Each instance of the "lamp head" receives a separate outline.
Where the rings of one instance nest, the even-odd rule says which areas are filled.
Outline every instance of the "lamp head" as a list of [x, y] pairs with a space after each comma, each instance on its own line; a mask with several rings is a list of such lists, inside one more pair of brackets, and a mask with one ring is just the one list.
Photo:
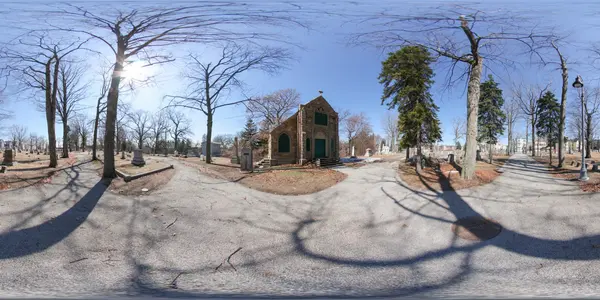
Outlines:
[[582, 79], [580, 75], [579, 74], [576, 78], [575, 82], [573, 83], [573, 87], [577, 88], [581, 88], [583, 87], [583, 83]]

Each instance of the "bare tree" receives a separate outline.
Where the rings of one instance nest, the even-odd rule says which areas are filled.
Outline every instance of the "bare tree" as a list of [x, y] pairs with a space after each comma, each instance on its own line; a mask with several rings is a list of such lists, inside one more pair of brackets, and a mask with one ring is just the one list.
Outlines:
[[76, 113], [81, 108], [79, 103], [85, 99], [88, 87], [87, 83], [83, 82], [83, 77], [87, 66], [64, 60], [60, 65], [59, 70], [59, 81], [57, 109], [57, 113], [63, 126], [63, 145], [62, 158], [68, 158], [68, 136], [70, 127], [68, 126], [68, 122], [75, 112]]
[[452, 125], [454, 137], [454, 143], [456, 144], [458, 143], [460, 139], [464, 137], [466, 133], [466, 124], [464, 118], [454, 118], [452, 122]]
[[[223, 46], [219, 59], [214, 62], [204, 62], [200, 60], [198, 55], [190, 54], [189, 72], [183, 76], [189, 83], [188, 87], [191, 91], [185, 96], [177, 96], [169, 95], [165, 96], [169, 101], [169, 106], [183, 107], [201, 111], [207, 116], [207, 140], [211, 142], [212, 138], [213, 115], [218, 108], [240, 104], [254, 100], [250, 98], [234, 101], [224, 101], [233, 88], [241, 88], [243, 84], [240, 75], [250, 70], [260, 70], [272, 74], [280, 70], [283, 65], [290, 58], [290, 54], [285, 49], [269, 47], [251, 48], [229, 43]], [[211, 143], [206, 143], [206, 162], [211, 163]]]
[[278, 126], [290, 116], [291, 116], [294, 110], [297, 109], [300, 103], [300, 94], [294, 89], [283, 89], [262, 97], [247, 102], [246, 105], [247, 112], [251, 118], [255, 119], [257, 123], [261, 125], [261, 127], [269, 131]]
[[126, 61], [137, 58], [148, 63], [148, 65], [167, 62], [172, 60], [168, 55], [160, 52], [162, 47], [182, 43], [208, 43], [218, 41], [234, 41], [255, 42], [259, 40], [277, 40], [277, 35], [270, 33], [259, 33], [260, 30], [245, 30], [250, 26], [256, 27], [286, 24], [301, 24], [296, 16], [292, 17], [288, 12], [290, 9], [276, 9], [238, 2], [214, 3], [207, 2], [194, 5], [172, 7], [168, 8], [151, 5], [138, 5], [134, 8], [108, 10], [102, 5], [87, 8], [68, 5], [58, 12], [62, 20], [72, 19], [80, 23], [71, 28], [53, 26], [64, 31], [86, 34], [107, 45], [115, 56], [113, 74], [107, 100], [106, 130], [103, 177], [116, 177], [113, 152], [119, 87]]
[[586, 89], [585, 92], [584, 102], [585, 120], [585, 130], [584, 128], [585, 136], [585, 142], [586, 158], [591, 158], [592, 145], [594, 128], [596, 124], [594, 122], [594, 116], [599, 112], [600, 108], [600, 88], [595, 88], [593, 89]]
[[549, 88], [550, 84], [546, 85], [543, 89], [538, 86], [531, 85], [527, 86], [520, 84], [512, 88], [513, 101], [517, 101], [523, 115], [527, 117], [530, 123], [531, 127], [532, 155], [532, 156], [536, 156], [535, 131], [535, 125], [537, 121], [538, 114], [537, 116], [538, 99], [540, 99], [544, 93]]
[[389, 139], [389, 145], [391, 150], [396, 152], [396, 142], [399, 134], [398, 125], [398, 112], [387, 111], [382, 120], [382, 125]]
[[151, 117], [150, 126], [150, 134], [152, 135], [153, 149], [154, 154], [158, 154], [159, 139], [167, 133], [168, 133], [170, 128], [168, 116], [162, 110], [157, 112]]
[[364, 133], [368, 133], [372, 132], [368, 119], [365, 114], [361, 112], [360, 114], [355, 114], [351, 115], [344, 120], [343, 127], [347, 137], [350, 149], [354, 144], [354, 140], [357, 135], [362, 132]]
[[191, 133], [191, 127], [190, 120], [186, 118], [185, 114], [179, 111], [170, 108], [167, 112], [167, 117], [171, 124], [171, 129], [170, 133], [174, 141], [174, 147], [176, 150], [178, 149], [179, 141], [187, 135]]
[[129, 120], [128, 112], [130, 111], [131, 107], [130, 103], [123, 102], [119, 102], [117, 106], [117, 113], [115, 125], [116, 125], [115, 130], [116, 132], [115, 137], [115, 141], [117, 146], [116, 149], [116, 153], [118, 154], [121, 148], [122, 140], [126, 139], [126, 135], [125, 130], [126, 125]]
[[143, 110], [137, 110], [127, 115], [130, 121], [129, 125], [135, 140], [137, 141], [137, 145], [138, 149], [143, 149], [143, 145], [145, 140], [149, 138], [151, 129], [150, 125], [151, 121], [151, 118], [148, 112]]
[[74, 132], [78, 135], [81, 141], [81, 151], [85, 151], [90, 133], [90, 126], [91, 122], [90, 121], [85, 114], [78, 114], [74, 117], [73, 122], [73, 128]]
[[101, 78], [101, 84], [100, 89], [96, 103], [94, 123], [93, 127], [92, 150], [92, 160], [97, 160], [97, 155], [98, 129], [101, 115], [106, 112], [106, 103], [105, 98], [107, 94], [110, 87], [111, 80], [110, 79], [110, 68], [106, 68], [100, 72]]
[[[376, 13], [358, 14], [362, 27], [370, 28], [369, 31], [354, 34], [350, 43], [372, 45], [386, 49], [394, 49], [406, 45], [418, 45], [424, 47], [439, 57], [451, 61], [446, 84], [450, 86], [467, 77], [467, 126], [466, 151], [461, 176], [466, 179], [473, 179], [476, 162], [478, 108], [482, 70], [485, 60], [488, 68], [492, 70], [498, 65], [505, 68], [514, 64], [510, 58], [508, 42], [524, 46], [527, 52], [535, 50], [534, 44], [540, 40], [547, 40], [548, 35], [537, 34], [530, 28], [539, 29], [533, 26], [523, 27], [529, 24], [525, 18], [519, 18], [517, 14], [505, 11], [485, 12], [470, 6], [453, 5], [453, 6], [439, 6], [426, 12], [421, 11], [415, 12], [405, 8], [398, 8], [402, 13], [395, 13], [396, 10], [390, 9]], [[458, 73], [458, 78], [454, 79], [456, 73]]]
[[43, 92], [45, 100], [41, 106], [42, 110], [45, 111], [48, 131], [50, 161], [49, 167], [57, 167], [56, 138], [55, 126], [56, 120], [57, 102], [59, 86], [60, 65], [64, 58], [73, 52], [82, 48], [86, 41], [75, 41], [53, 40], [49, 37], [47, 32], [32, 32], [24, 36], [13, 46], [0, 50], [0, 58], [6, 61], [10, 68], [13, 74], [22, 85], [21, 91], [28, 91], [33, 93], [32, 98], [37, 98], [38, 94]]
[[10, 130], [12, 139], [14, 144], [13, 147], [14, 147], [19, 151], [23, 150], [23, 146], [27, 133], [27, 129], [25, 126], [21, 125], [13, 125]]
[[511, 152], [514, 152], [514, 147], [513, 146], [514, 140], [513, 135], [515, 122], [519, 119], [520, 115], [520, 109], [519, 105], [518, 100], [514, 99], [510, 99], [504, 103], [504, 107], [503, 107], [505, 114], [506, 118], [507, 132], [508, 135], [507, 140], [508, 144], [507, 145], [507, 155], [511, 155]]

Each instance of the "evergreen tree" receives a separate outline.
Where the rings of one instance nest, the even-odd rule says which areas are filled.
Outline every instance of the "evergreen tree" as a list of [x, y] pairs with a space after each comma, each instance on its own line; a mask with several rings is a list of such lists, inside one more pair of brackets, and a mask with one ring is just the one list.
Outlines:
[[558, 122], [560, 115], [560, 106], [553, 92], [547, 91], [538, 101], [536, 114], [538, 115], [537, 122], [535, 125], [537, 130], [536, 134], [540, 137], [545, 137], [550, 151], [550, 165], [552, 162], [552, 151], [559, 138], [559, 126]]
[[258, 132], [257, 126], [254, 122], [252, 118], [248, 118], [244, 128], [241, 134], [242, 145], [250, 147], [253, 149], [257, 149], [260, 145], [258, 144], [261, 142], [256, 139]]
[[[388, 100], [387, 105], [389, 109], [397, 109], [399, 114], [398, 119], [398, 130], [400, 135], [399, 146], [403, 148], [417, 147], [417, 162], [421, 161], [421, 149], [423, 144], [431, 144], [441, 140], [442, 133], [437, 113], [439, 109], [435, 104], [429, 91], [433, 82], [432, 78], [434, 74], [430, 66], [434, 60], [425, 47], [415, 46], [406, 46], [395, 52], [389, 54], [388, 58], [382, 64], [382, 69], [378, 78], [380, 83], [384, 85], [384, 89], [381, 104]], [[417, 163], [417, 171], [420, 171], [421, 164]]]
[[478, 142], [486, 142], [489, 146], [489, 163], [492, 164], [492, 146], [498, 142], [498, 137], [504, 133], [504, 125], [506, 117], [502, 109], [504, 102], [502, 95], [502, 91], [491, 75], [489, 75], [488, 80], [484, 82], [480, 86], [480, 98], [478, 106]]
[[461, 150], [462, 148], [460, 141], [457, 141], [456, 144], [456, 148], [457, 150]]

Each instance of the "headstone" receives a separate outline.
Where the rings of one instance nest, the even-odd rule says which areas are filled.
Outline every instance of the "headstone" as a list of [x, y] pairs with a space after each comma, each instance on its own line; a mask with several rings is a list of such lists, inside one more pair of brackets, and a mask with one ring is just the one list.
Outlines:
[[355, 148], [356, 147], [352, 146], [351, 151], [351, 157], [355, 157]]
[[6, 149], [4, 152], [2, 165], [11, 166], [13, 165], [14, 154], [12, 149]]
[[145, 165], [145, 162], [143, 157], [143, 153], [141, 149], [136, 149], [132, 152], [134, 152], [134, 155], [132, 160], [131, 163], [136, 166], [141, 166]]
[[253, 157], [252, 152], [250, 148], [244, 148], [242, 149], [241, 162], [241, 170], [244, 171], [253, 172]]
[[177, 157], [179, 156], [178, 152], [176, 149], [174, 152], [174, 156]]
[[451, 163], [455, 163], [455, 161], [454, 154], [449, 154], [448, 157], [448, 162]]
[[598, 164], [593, 164], [592, 171], [593, 172], [598, 172]]
[[6, 171], [6, 166], [0, 166], [0, 173], [5, 173]]
[[367, 148], [365, 154], [366, 157], [370, 157], [374, 154], [372, 154], [372, 150], [369, 148]]
[[576, 165], [576, 167], [580, 167], [580, 162], [577, 162]]

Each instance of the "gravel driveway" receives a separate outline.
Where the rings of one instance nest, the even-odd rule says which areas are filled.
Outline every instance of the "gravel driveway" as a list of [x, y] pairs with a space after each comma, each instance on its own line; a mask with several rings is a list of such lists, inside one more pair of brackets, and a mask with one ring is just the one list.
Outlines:
[[[456, 192], [412, 191], [396, 178], [395, 163], [375, 163], [358, 169], [344, 168], [349, 178], [332, 188], [307, 196], [278, 196], [247, 189], [240, 185], [207, 177], [175, 160], [176, 176], [161, 190], [139, 197], [126, 197], [110, 193], [87, 164], [81, 164], [56, 178], [52, 184], [0, 193], [0, 296], [88, 296], [93, 295], [230, 296], [383, 296], [414, 295], [427, 296], [544, 295], [557, 296], [597, 294], [600, 263], [600, 226], [595, 222], [600, 214], [599, 196], [580, 192], [575, 183], [555, 180], [538, 164], [524, 155], [515, 155], [505, 166], [506, 172], [492, 183], [482, 187]], [[493, 218], [505, 227], [499, 236], [487, 241], [475, 242], [458, 239], [449, 228], [457, 218], [478, 215]]]

